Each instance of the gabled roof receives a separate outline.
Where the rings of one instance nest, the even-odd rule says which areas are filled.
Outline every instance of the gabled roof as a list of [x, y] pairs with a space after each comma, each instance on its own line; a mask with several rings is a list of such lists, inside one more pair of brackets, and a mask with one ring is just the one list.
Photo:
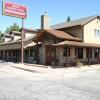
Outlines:
[[[21, 39], [17, 40], [9, 41], [2, 43], [0, 43], [0, 50], [13, 49], [20, 49], [21, 47]], [[24, 47], [25, 47], [31, 43], [33, 43], [33, 38], [36, 36], [34, 35], [32, 36], [31, 36], [27, 38], [26, 37], [23, 41], [24, 43]]]
[[[21, 41], [21, 39], [17, 39], [19, 40], [8, 41], [3, 43], [0, 43], [0, 45], [12, 44], [16, 43], [20, 43]], [[31, 35], [33, 36], [29, 36], [28, 38], [23, 39], [23, 42], [33, 41], [33, 38], [37, 35]]]
[[44, 35], [46, 33], [48, 33], [56, 37], [57, 38], [63, 39], [66, 40], [71, 40], [82, 41], [80, 38], [73, 36], [65, 32], [56, 30], [46, 29], [42, 29], [44, 30], [40, 31], [40, 34], [39, 32], [35, 39], [36, 41], [40, 39], [40, 37]]
[[58, 29], [70, 27], [74, 26], [83, 25], [89, 22], [98, 17], [100, 16], [98, 15], [94, 15], [96, 16], [92, 16], [79, 19], [70, 21], [70, 22], [59, 23], [59, 24], [53, 25], [52, 24], [51, 29]]

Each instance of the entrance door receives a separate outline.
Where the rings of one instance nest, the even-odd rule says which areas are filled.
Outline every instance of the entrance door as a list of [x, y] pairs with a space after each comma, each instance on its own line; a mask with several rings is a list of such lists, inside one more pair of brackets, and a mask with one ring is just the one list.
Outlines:
[[52, 65], [52, 47], [48, 46], [46, 46], [45, 51], [45, 64], [48, 65]]

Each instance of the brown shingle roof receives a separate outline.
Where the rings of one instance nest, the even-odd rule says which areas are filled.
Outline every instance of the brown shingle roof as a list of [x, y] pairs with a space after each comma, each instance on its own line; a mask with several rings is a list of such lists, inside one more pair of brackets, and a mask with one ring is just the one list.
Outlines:
[[[33, 29], [27, 28], [24, 27], [23, 29], [27, 34], [27, 32], [30, 33], [37, 33], [37, 30]], [[22, 27], [20, 31], [21, 32], [22, 31]]]
[[82, 41], [80, 38], [76, 37], [73, 36], [65, 32], [56, 30], [46, 29], [45, 30], [41, 30], [43, 31], [41, 32], [37, 35], [37, 39], [39, 39], [40, 36], [46, 33], [48, 33], [58, 38], [62, 39], [69, 40]]
[[60, 29], [70, 27], [79, 25], [83, 25], [98, 17], [100, 17], [99, 15], [93, 15], [95, 16], [91, 16], [83, 18], [82, 18], [75, 20], [74, 20], [67, 22], [61, 23], [54, 25], [51, 26], [51, 29]]

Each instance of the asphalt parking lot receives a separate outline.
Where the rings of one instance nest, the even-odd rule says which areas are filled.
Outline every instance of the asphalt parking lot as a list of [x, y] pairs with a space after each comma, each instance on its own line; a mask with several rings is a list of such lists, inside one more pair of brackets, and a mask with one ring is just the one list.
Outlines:
[[[23, 68], [18, 68], [15, 64], [11, 63], [1, 62], [0, 65], [0, 100], [100, 100], [100, 68], [94, 69], [93, 67], [91, 71], [79, 71], [74, 74], [70, 72], [70, 74], [65, 74], [67, 69], [54, 69], [58, 71], [57, 72], [56, 74], [55, 71], [52, 73], [53, 70], [48, 68], [48, 69], [38, 68], [34, 68], [36, 66], [31, 66], [33, 67], [34, 71], [26, 70], [26, 66], [24, 71]], [[98, 64], [97, 67], [99, 67]], [[15, 66], [17, 67], [14, 67]]]

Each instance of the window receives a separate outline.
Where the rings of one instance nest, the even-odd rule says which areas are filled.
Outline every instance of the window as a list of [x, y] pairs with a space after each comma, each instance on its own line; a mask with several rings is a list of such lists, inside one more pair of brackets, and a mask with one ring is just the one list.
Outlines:
[[94, 57], [97, 58], [98, 58], [98, 54], [99, 50], [98, 49], [94, 49]]
[[94, 36], [96, 37], [100, 37], [100, 30], [95, 29], [94, 32]]
[[100, 30], [96, 30], [98, 31], [98, 37], [100, 37]]
[[25, 50], [25, 57], [28, 57], [29, 55], [29, 50]]
[[34, 49], [30, 49], [30, 57], [34, 57], [34, 53], [35, 55], [34, 51], [35, 53]]
[[70, 58], [70, 48], [68, 48], [68, 51], [67, 50], [67, 47], [64, 47], [63, 50], [63, 56], [66, 57], [67, 56], [67, 52], [68, 52], [68, 58], [69, 56]]
[[16, 57], [16, 53], [17, 52], [13, 51], [13, 57]]
[[78, 58], [81, 59], [83, 58], [83, 48], [78, 48]]
[[16, 51], [16, 57], [19, 57], [20, 55], [19, 51], [20, 52], [21, 51], [17, 50]]

